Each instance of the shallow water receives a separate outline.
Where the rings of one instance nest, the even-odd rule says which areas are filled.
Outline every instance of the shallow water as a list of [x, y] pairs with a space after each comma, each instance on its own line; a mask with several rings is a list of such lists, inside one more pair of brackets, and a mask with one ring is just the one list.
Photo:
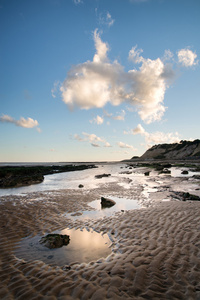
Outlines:
[[[4, 189], [0, 189], [0, 196], [9, 195], [17, 195], [30, 193], [47, 191], [65, 189], [78, 189], [79, 184], [84, 185], [84, 188], [91, 189], [98, 187], [99, 184], [104, 183], [114, 182], [118, 180], [117, 176], [121, 169], [121, 168], [125, 167], [125, 164], [118, 163], [112, 164], [108, 164], [98, 165], [98, 168], [88, 169], [80, 171], [67, 172], [54, 174], [50, 175], [46, 175], [44, 180], [42, 183], [33, 185], [15, 188]], [[109, 177], [104, 177], [100, 179], [96, 179], [94, 175], [104, 174], [104, 173], [113, 175]]]
[[82, 211], [78, 212], [75, 214], [65, 214], [66, 217], [69, 217], [75, 219], [96, 219], [110, 216], [117, 212], [123, 212], [127, 210], [138, 209], [141, 207], [138, 201], [136, 200], [124, 198], [120, 198], [114, 196], [110, 197], [106, 197], [108, 198], [115, 201], [116, 203], [115, 205], [109, 208], [102, 208], [101, 205], [101, 200], [95, 200], [87, 204], [96, 210], [88, 211]]
[[41, 236], [36, 236], [32, 238], [25, 238], [16, 245], [15, 255], [19, 258], [32, 261], [33, 260], [40, 260], [46, 263], [53, 265], [64, 266], [73, 263], [87, 263], [92, 261], [96, 261], [101, 258], [105, 258], [112, 253], [110, 248], [111, 242], [107, 234], [102, 235], [94, 231], [89, 232], [85, 229], [81, 230], [69, 229], [63, 229], [65, 230], [53, 232], [65, 235], [64, 234], [70, 235], [70, 241], [68, 245], [60, 248], [50, 249], [39, 243]]

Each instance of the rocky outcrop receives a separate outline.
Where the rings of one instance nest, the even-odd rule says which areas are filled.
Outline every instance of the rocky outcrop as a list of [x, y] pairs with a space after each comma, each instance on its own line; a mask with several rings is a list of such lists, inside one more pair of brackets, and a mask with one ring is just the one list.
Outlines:
[[0, 188], [8, 188], [24, 186], [41, 183], [44, 179], [44, 175], [48, 175], [49, 174], [73, 171], [79, 171], [92, 168], [96, 168], [96, 166], [94, 165], [85, 165], [82, 164], [78, 165], [67, 165], [37, 166], [6, 166], [0, 167]]
[[50, 249], [57, 248], [59, 248], [65, 245], [68, 245], [70, 241], [70, 237], [67, 235], [53, 234], [49, 234], [44, 237], [41, 238], [40, 243], [41, 244]]
[[189, 159], [200, 159], [200, 140], [195, 140], [193, 141], [180, 141], [180, 143], [166, 144], [161, 144], [155, 145], [146, 151], [140, 158], [142, 160], [152, 160], [150, 159], [167, 160], [176, 159], [180, 160]]

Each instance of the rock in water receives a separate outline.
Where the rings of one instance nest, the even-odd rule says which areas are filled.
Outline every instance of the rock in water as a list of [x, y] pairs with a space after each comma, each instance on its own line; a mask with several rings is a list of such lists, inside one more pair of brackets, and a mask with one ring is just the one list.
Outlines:
[[59, 248], [65, 245], [68, 245], [70, 241], [70, 237], [67, 235], [53, 234], [49, 234], [44, 237], [43, 236], [39, 242], [45, 246], [50, 249], [55, 248]]
[[117, 203], [115, 201], [107, 198], [101, 197], [101, 207], [104, 208], [108, 208], [113, 206]]

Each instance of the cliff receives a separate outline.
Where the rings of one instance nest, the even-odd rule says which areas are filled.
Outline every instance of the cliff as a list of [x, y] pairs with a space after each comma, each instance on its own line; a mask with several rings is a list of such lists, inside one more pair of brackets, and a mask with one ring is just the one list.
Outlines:
[[196, 139], [198, 140], [190, 141], [180, 141], [180, 143], [166, 144], [161, 144], [155, 145], [146, 151], [146, 152], [139, 158], [143, 160], [150, 159], [162, 159], [160, 160], [167, 159], [165, 160], [177, 159], [181, 160], [188, 159], [200, 159], [200, 140]]

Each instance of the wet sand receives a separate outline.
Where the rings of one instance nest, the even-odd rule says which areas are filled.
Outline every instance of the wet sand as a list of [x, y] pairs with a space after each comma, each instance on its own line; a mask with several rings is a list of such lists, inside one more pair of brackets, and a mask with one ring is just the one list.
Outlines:
[[[0, 299], [95, 299], [200, 299], [200, 201], [177, 201], [174, 197], [174, 190], [194, 192], [199, 195], [199, 180], [194, 181], [166, 176], [159, 177], [153, 176], [148, 178], [148, 184], [151, 188], [151, 192], [143, 185], [139, 186], [132, 183], [129, 189], [114, 183], [105, 184], [92, 190], [83, 189], [71, 190], [62, 190], [29, 194], [22, 196], [5, 196], [0, 198], [1, 217], [0, 224]], [[26, 237], [46, 234], [63, 228], [71, 228], [93, 230], [102, 233], [107, 233], [111, 239], [111, 255], [89, 263], [72, 263], [68, 265], [58, 266], [35, 259], [27, 260], [16, 256], [16, 244]], [[88, 203], [105, 195], [126, 197], [131, 199], [140, 198], [143, 209], [119, 212], [112, 217], [91, 220], [67, 218], [65, 213], [74, 213], [82, 210], [92, 210]]]

